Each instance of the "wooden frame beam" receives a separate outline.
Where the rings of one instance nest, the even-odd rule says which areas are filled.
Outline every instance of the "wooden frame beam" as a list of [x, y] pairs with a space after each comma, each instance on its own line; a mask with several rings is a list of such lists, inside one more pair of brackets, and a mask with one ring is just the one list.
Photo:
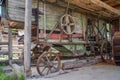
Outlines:
[[99, 0], [90, 0], [90, 2], [94, 4], [107, 10], [111, 12], [120, 16], [120, 10], [114, 8], [103, 2]]
[[[112, 14], [117, 14], [117, 16], [120, 15], [120, 10], [117, 9], [112, 7], [109, 5], [99, 0], [86, 0], [85, 2], [81, 0], [71, 0], [70, 3], [82, 8], [92, 11], [94, 11], [95, 12], [93, 9], [94, 8], [92, 8], [89, 6], [88, 6], [85, 4], [86, 2], [90, 4], [91, 5], [96, 5], [94, 6], [98, 7], [102, 9], [100, 10], [105, 9], [111, 13], [109, 14], [114, 13]], [[110, 17], [113, 15], [109, 16], [105, 15], [105, 16]], [[68, 2], [68, 0], [65, 0], [65, 2]], [[101, 13], [98, 11], [99, 14], [101, 14], [103, 13]], [[82, 3], [83, 2], [85, 3]], [[97, 13], [97, 10], [96, 12]], [[103, 14], [103, 15], [104, 15], [105, 14]]]
[[[111, 17], [111, 14], [105, 12], [103, 13], [103, 12], [101, 12], [102, 9], [100, 8], [96, 10], [95, 8], [97, 7], [94, 7], [95, 5], [94, 6], [91, 6], [92, 5], [86, 4], [86, 1], [85, 4], [82, 5], [79, 5], [79, 3], [81, 4], [83, 1], [76, 4], [76, 3], [74, 4], [72, 2], [70, 2], [71, 4], [69, 8], [72, 9], [73, 11], [81, 13], [81, 14], [85, 14], [86, 15], [86, 13], [92, 14], [91, 15], [95, 15], [97, 17], [98, 14], [101, 16], [102, 19], [106, 19]], [[54, 3], [53, 1], [51, 2], [51, 0], [47, 0], [48, 3], [53, 4], [56, 6], [56, 5], [63, 8], [66, 8], [67, 7], [67, 0], [61, 0], [59, 1], [59, 0], [55, 1]], [[92, 7], [94, 7], [93, 9]], [[88, 2], [87, 2], [88, 3]], [[78, 5], [77, 5], [78, 4]], [[79, 6], [78, 5], [79, 5]], [[88, 9], [89, 8], [89, 9]], [[95, 9], [95, 10], [94, 9]]]

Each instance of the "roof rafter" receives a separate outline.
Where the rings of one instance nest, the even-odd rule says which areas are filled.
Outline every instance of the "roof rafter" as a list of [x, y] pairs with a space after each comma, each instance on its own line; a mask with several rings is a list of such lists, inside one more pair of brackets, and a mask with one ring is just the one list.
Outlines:
[[116, 9], [105, 3], [99, 0], [91, 0], [89, 1], [97, 5], [98, 6], [110, 11], [111, 12], [120, 16], [120, 10]]

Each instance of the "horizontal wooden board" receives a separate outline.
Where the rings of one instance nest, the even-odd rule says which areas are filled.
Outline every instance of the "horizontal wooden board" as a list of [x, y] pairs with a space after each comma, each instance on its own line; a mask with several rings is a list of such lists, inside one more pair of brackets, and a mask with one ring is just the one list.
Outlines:
[[25, 0], [8, 0], [8, 4], [10, 5], [7, 6], [11, 6], [20, 7], [25, 7]]

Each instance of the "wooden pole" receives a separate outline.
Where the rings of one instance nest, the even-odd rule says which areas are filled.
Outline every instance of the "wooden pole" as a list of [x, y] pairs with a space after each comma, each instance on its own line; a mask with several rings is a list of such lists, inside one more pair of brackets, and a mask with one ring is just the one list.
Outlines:
[[119, 32], [120, 30], [120, 16], [119, 18]]
[[8, 46], [9, 58], [9, 64], [12, 65], [12, 54], [13, 56], [12, 51], [12, 30], [11, 27], [10, 29], [8, 25]]
[[43, 16], [43, 20], [44, 32], [44, 37], [46, 40], [46, 0], [44, 0], [43, 5], [43, 9], [44, 15]]
[[8, 42], [0, 42], [0, 45], [8, 45], [8, 51], [0, 51], [0, 53], [6, 55], [4, 54], [8, 54], [9, 64], [10, 65], [12, 66], [12, 54], [13, 56], [12, 51], [12, 30], [9, 26], [6, 19], [5, 19], [3, 16], [1, 20], [6, 27], [7, 27], [8, 31]]
[[38, 0], [37, 3], [37, 7], [38, 11], [37, 16], [38, 17], [37, 20], [37, 44], [39, 41], [39, 5], [40, 1]]
[[31, 54], [30, 56], [31, 48], [31, 23], [32, 9], [32, 0], [24, 0], [26, 1], [25, 4], [25, 22], [24, 35], [24, 67], [26, 76], [30, 76], [31, 74], [31, 66], [30, 68], [31, 60]]

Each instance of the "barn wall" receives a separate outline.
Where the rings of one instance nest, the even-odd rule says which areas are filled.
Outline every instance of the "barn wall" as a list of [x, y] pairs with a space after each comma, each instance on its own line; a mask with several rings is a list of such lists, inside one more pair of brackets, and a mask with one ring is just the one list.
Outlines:
[[11, 20], [20, 21], [24, 21], [25, 11], [25, 0], [8, 0], [7, 3], [7, 7], [6, 5], [7, 10], [7, 14], [8, 14], [7, 18]]

